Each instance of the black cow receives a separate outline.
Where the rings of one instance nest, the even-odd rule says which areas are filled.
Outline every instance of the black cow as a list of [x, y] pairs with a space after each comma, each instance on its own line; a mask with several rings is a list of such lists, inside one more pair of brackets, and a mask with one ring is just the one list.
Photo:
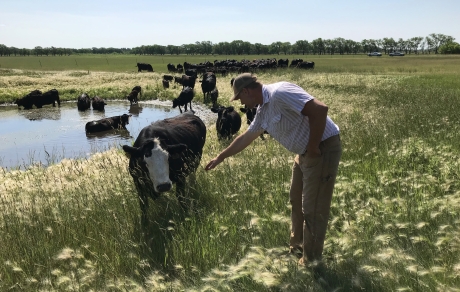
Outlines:
[[132, 90], [133, 91], [138, 91], [139, 95], [142, 96], [142, 90], [141, 86], [137, 85], [139, 86], [135, 86]]
[[181, 83], [183, 86], [183, 88], [187, 87], [191, 87], [193, 89], [196, 83], [196, 81], [197, 77], [195, 76], [182, 75]]
[[52, 90], [46, 92], [40, 95], [36, 95], [35, 98], [34, 105], [38, 108], [42, 108], [43, 104], [44, 105], [52, 104], [54, 108], [55, 107], [57, 101], [58, 106], [60, 106], [60, 100], [58, 91], [56, 89], [52, 89]]
[[198, 74], [197, 69], [186, 69], [185, 71], [185, 75], [190, 76], [192, 76], [196, 78], [198, 77]]
[[170, 63], [169, 64], [168, 62], [167, 67], [168, 72], [176, 72], [177, 70], [174, 64]]
[[129, 124], [129, 118], [133, 115], [124, 114], [120, 116], [115, 116], [98, 120], [86, 123], [85, 127], [85, 131], [88, 133], [92, 133], [106, 131], [116, 129], [126, 129], [126, 125]]
[[130, 93], [126, 96], [126, 99], [128, 99], [130, 104], [133, 105], [133, 104], [137, 104], [138, 100], [137, 99], [137, 95], [139, 94], [140, 90], [139, 91], [135, 89], [136, 87], [132, 89]]
[[85, 93], [84, 93], [80, 95], [77, 100], [77, 107], [79, 111], [84, 111], [90, 108], [91, 106], [91, 100], [89, 96]]
[[92, 106], [93, 110], [105, 111], [104, 110], [105, 105], [107, 105], [103, 99], [97, 96], [96, 96], [92, 98]]
[[171, 75], [163, 75], [163, 78], [164, 80], [173, 81], [174, 77]]
[[241, 126], [241, 118], [239, 114], [235, 111], [233, 106], [228, 107], [220, 106], [217, 108], [211, 108], [211, 112], [218, 113], [218, 117], [216, 123], [216, 127], [218, 139], [225, 139], [223, 138], [229, 139], [236, 133], [240, 130]]
[[177, 98], [173, 99], [173, 106], [171, 107], [175, 108], [178, 106], [180, 110], [180, 113], [182, 113], [181, 105], [185, 107], [185, 113], [187, 110], [187, 105], [189, 102], [190, 106], [190, 110], [192, 110], [192, 103], [191, 103], [194, 97], [194, 92], [193, 88], [189, 87], [185, 87]]
[[212, 72], [207, 72], [202, 76], [202, 80], [200, 80], [203, 94], [203, 100], [206, 104], [207, 98], [211, 92], [216, 86], [216, 75]]
[[30, 109], [32, 108], [37, 97], [42, 95], [42, 92], [39, 90], [34, 90], [32, 91], [23, 97], [16, 100], [16, 101], [13, 103], [18, 105], [18, 108], [22, 106], [23, 106], [24, 109]]
[[169, 81], [164, 79], [162, 81], [163, 88], [165, 89], [169, 88]]
[[303, 59], [293, 59], [290, 65], [290, 67], [296, 67], [298, 64], [299, 63], [303, 62]]
[[298, 68], [307, 69], [314, 69], [315, 65], [315, 63], [313, 62], [304, 61], [306, 62], [302, 62], [298, 63], [296, 67]]
[[172, 118], [157, 121], [143, 128], [139, 134], [132, 147], [128, 145], [123, 145], [123, 150], [130, 155], [129, 166], [129, 170], [138, 192], [140, 206], [142, 213], [142, 223], [147, 224], [148, 197], [154, 200], [159, 197], [161, 193], [171, 190], [173, 183], [176, 183], [176, 195], [182, 207], [186, 208], [184, 192], [186, 181], [186, 177], [190, 174], [195, 172], [200, 163], [202, 152], [206, 137], [206, 127], [202, 120], [192, 112], [188, 112]]
[[[247, 124], [250, 125], [254, 119], [256, 115], [257, 107], [255, 107], [251, 109], [249, 109], [245, 106], [244, 108], [240, 108], [240, 111], [243, 113], [245, 113], [247, 121]], [[260, 137], [263, 141], [264, 139], [264, 138], [263, 134], [268, 132], [264, 131], [265, 132], [260, 135]]]
[[212, 103], [213, 103], [213, 107], [215, 107], [217, 103], [217, 101], [219, 94], [217, 87], [215, 87], [211, 92], [210, 94]]
[[279, 59], [278, 62], [278, 67], [279, 67], [283, 68], [288, 67], [289, 61], [288, 59]]
[[146, 63], [137, 63], [138, 71], [139, 72], [143, 71], [141, 70], [145, 70], [151, 72], [153, 72], [154, 71], [151, 65]]

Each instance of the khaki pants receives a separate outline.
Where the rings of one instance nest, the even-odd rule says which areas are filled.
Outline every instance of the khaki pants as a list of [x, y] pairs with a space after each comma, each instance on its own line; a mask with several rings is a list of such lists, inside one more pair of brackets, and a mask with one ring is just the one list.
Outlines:
[[291, 219], [292, 221], [290, 243], [291, 248], [303, 248], [303, 255], [304, 261], [311, 261], [321, 260], [330, 210], [331, 201], [339, 163], [342, 151], [339, 134], [325, 140], [320, 143], [321, 156], [316, 158], [308, 158], [306, 153], [302, 155], [296, 155], [292, 171], [291, 187], [290, 192], [290, 200], [292, 208]]

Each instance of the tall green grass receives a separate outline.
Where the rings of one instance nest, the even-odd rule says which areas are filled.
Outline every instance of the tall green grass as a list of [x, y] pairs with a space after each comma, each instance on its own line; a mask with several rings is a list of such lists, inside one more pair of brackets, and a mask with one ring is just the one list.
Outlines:
[[[382, 64], [349, 72], [341, 71], [345, 66], [337, 60], [337, 69], [329, 72], [282, 70], [258, 74], [263, 83], [287, 80], [296, 82], [329, 106], [329, 114], [339, 126], [344, 149], [333, 199], [324, 255], [326, 268], [322, 278], [317, 280], [310, 270], [297, 265], [297, 259], [287, 253], [289, 237], [289, 181], [293, 156], [268, 136], [265, 141], [258, 139], [245, 151], [228, 159], [213, 171], [205, 172], [203, 166], [229, 143], [219, 142], [213, 125], [209, 125], [202, 163], [195, 176], [189, 179], [188, 188], [190, 211], [182, 212], [172, 192], [149, 204], [149, 230], [140, 227], [140, 211], [134, 185], [127, 171], [128, 160], [119, 148], [97, 154], [86, 160], [65, 160], [47, 168], [33, 167], [25, 171], [0, 169], [0, 290], [27, 291], [336, 291], [456, 291], [460, 285], [460, 244], [459, 222], [460, 204], [459, 109], [460, 83], [457, 72], [447, 65], [443, 71], [443, 58], [428, 57], [424, 66], [410, 66], [406, 64], [417, 57], [386, 60], [382, 58]], [[89, 89], [103, 87], [107, 79], [116, 79], [117, 84], [131, 83], [134, 77], [127, 73], [100, 73], [100, 78], [87, 85]], [[230, 104], [229, 77], [218, 79], [221, 104]], [[392, 65], [386, 62], [400, 62], [401, 70], [388, 70]], [[58, 73], [68, 77], [70, 71]]]

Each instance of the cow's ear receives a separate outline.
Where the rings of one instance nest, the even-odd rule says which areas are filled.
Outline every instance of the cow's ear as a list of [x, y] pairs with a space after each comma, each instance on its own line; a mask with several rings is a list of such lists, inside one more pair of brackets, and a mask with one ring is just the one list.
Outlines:
[[246, 113], [247, 111], [247, 109], [245, 108], [240, 108], [240, 110], [242, 113]]
[[167, 150], [169, 154], [172, 159], [177, 159], [181, 157], [181, 154], [185, 152], [188, 148], [186, 144], [177, 144], [173, 145], [169, 145], [167, 148]]
[[137, 156], [141, 155], [138, 153], [140, 153], [139, 148], [130, 146], [128, 145], [123, 145], [122, 147], [126, 154], [128, 154], [130, 156]]
[[227, 110], [227, 112], [231, 112], [235, 109], [234, 108], [233, 106], [230, 106], [226, 108]]
[[214, 113], [218, 113], [219, 111], [219, 109], [217, 108], [211, 108], [211, 111]]
[[152, 139], [148, 139], [142, 146], [142, 152], [144, 156], [150, 157], [152, 154], [152, 149], [156, 148], [155, 147], [155, 141]]

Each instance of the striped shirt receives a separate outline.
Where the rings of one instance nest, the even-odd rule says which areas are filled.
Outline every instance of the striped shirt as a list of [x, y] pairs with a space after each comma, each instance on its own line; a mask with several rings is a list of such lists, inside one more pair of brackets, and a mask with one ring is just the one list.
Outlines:
[[[263, 85], [262, 89], [263, 97], [263, 104], [258, 107], [255, 117], [247, 130], [251, 132], [259, 132], [265, 130], [277, 141], [290, 151], [299, 154], [305, 153], [309, 139], [310, 131], [309, 119], [301, 113], [306, 103], [314, 98], [299, 86], [288, 82], [279, 82], [273, 84]], [[322, 137], [322, 141], [339, 133], [339, 128], [328, 116], [325, 129]]]

